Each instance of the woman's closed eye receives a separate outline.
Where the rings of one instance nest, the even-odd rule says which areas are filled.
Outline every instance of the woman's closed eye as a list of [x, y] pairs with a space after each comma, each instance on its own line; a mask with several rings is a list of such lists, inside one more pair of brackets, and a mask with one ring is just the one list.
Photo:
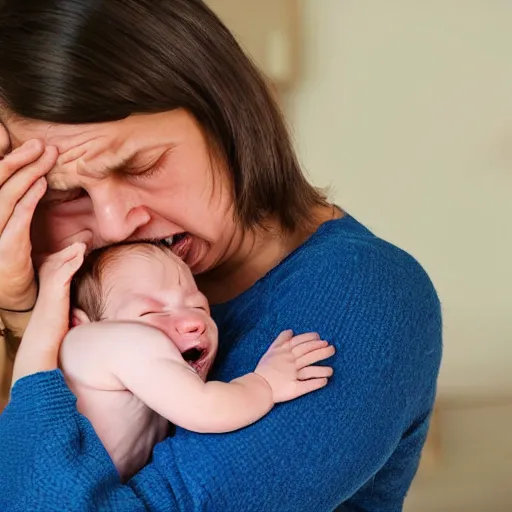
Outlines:
[[170, 149], [156, 159], [151, 162], [143, 164], [142, 165], [138, 164], [126, 165], [122, 170], [122, 175], [134, 181], [148, 179], [155, 176], [165, 169], [167, 165], [164, 165], [167, 156], [170, 151]]
[[162, 166], [156, 165], [149, 168], [141, 170], [131, 170], [124, 172], [124, 176], [125, 176], [129, 179], [134, 181], [148, 179], [155, 176], [163, 169]]

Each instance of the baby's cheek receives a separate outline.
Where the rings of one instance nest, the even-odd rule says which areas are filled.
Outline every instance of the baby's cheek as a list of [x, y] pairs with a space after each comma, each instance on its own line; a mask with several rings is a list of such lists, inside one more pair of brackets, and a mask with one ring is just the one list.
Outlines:
[[150, 326], [158, 329], [164, 333], [170, 340], [171, 338], [172, 330], [170, 321], [167, 315], [156, 314], [154, 315], [146, 315], [137, 319], [139, 321]]

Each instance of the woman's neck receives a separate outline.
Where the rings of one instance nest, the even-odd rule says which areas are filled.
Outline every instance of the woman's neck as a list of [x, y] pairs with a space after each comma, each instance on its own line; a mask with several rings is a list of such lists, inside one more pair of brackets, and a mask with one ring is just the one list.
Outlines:
[[342, 217], [343, 213], [336, 206], [318, 208], [312, 215], [313, 221], [306, 227], [291, 233], [283, 232], [277, 222], [272, 222], [263, 229], [246, 231], [238, 242], [237, 249], [229, 261], [206, 274], [197, 277], [198, 286], [212, 304], [223, 303], [236, 297], [251, 287], [290, 254], [304, 243], [318, 228], [322, 224], [330, 220]]

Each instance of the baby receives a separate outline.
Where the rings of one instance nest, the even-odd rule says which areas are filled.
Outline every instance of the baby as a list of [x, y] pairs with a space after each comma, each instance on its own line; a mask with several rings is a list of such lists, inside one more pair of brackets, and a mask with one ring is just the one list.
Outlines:
[[208, 302], [200, 292], [188, 267], [165, 245], [138, 242], [121, 244], [91, 253], [75, 276], [73, 286], [71, 329], [66, 335], [69, 319], [69, 289], [72, 276], [83, 261], [84, 246], [79, 243], [51, 256], [41, 268], [39, 298], [19, 350], [14, 370], [15, 380], [33, 371], [38, 346], [64, 339], [60, 351], [60, 366], [71, 390], [76, 395], [78, 410], [90, 420], [123, 479], [129, 478], [147, 462], [154, 445], [166, 437], [169, 422], [192, 431], [207, 433], [222, 433], [246, 427], [266, 415], [276, 403], [290, 400], [325, 386], [333, 370], [324, 366], [311, 366], [334, 355], [334, 348], [313, 333], [296, 336], [289, 330], [281, 333], [261, 359], [254, 371], [229, 382], [205, 381], [216, 355], [218, 342], [217, 327], [210, 315]]

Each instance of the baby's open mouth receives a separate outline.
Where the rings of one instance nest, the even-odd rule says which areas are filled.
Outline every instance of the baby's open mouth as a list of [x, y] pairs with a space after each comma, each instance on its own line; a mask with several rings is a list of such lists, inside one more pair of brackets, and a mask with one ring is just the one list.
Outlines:
[[183, 359], [198, 373], [200, 373], [204, 366], [206, 359], [207, 361], [208, 349], [199, 347], [194, 347], [183, 352], [182, 355]]
[[204, 350], [199, 348], [191, 348], [193, 349], [186, 350], [182, 355], [183, 357], [187, 363], [192, 364], [196, 362], [200, 359], [203, 354]]

